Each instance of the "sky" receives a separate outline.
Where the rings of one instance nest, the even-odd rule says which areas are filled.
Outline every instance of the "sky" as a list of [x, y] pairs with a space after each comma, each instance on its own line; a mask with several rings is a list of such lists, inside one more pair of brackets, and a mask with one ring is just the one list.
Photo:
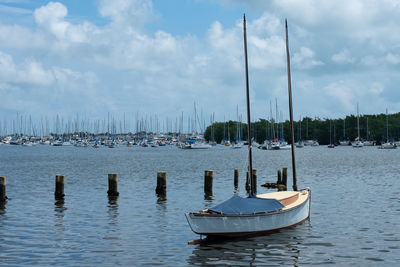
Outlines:
[[288, 100], [284, 20], [288, 19], [294, 113], [295, 120], [301, 117], [340, 118], [357, 113], [357, 102], [361, 114], [384, 113], [387, 107], [390, 113], [400, 112], [400, 0], [339, 0], [335, 1], [305, 0], [250, 0], [246, 1], [230, 0], [213, 1], [209, 0], [85, 0], [39, 1], [17, 0], [0, 0], [0, 120], [17, 114], [37, 118], [45, 116], [69, 118], [77, 115], [100, 120], [111, 114], [116, 117], [155, 116], [163, 121], [167, 116], [172, 120], [181, 116], [194, 116], [194, 102], [200, 119], [208, 124], [214, 112], [216, 121], [237, 120], [236, 109], [245, 118], [246, 105], [242, 18], [246, 12], [248, 41], [250, 93], [252, 120], [270, 117], [270, 102], [275, 115], [276, 102], [284, 120], [288, 118]]

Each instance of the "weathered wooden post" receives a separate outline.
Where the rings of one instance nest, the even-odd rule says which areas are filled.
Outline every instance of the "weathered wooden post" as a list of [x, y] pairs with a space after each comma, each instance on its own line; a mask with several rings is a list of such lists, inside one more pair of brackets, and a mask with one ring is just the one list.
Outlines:
[[157, 181], [156, 194], [161, 195], [166, 195], [166, 181], [167, 173], [165, 172], [158, 172], [157, 175]]
[[238, 183], [239, 173], [238, 169], [235, 169], [234, 172], [234, 187], [236, 188], [238, 187]]
[[108, 174], [108, 189], [107, 193], [109, 197], [114, 197], [119, 196], [118, 187], [118, 175], [116, 174]]
[[253, 188], [252, 192], [255, 194], [257, 193], [257, 170], [255, 169], [253, 169], [253, 179], [252, 184], [251, 184]]
[[281, 170], [278, 170], [277, 173], [277, 182], [278, 186], [280, 184], [282, 184], [282, 177]]
[[282, 183], [284, 184], [286, 188], [285, 190], [287, 190], [287, 168], [283, 168], [282, 175]]
[[0, 202], [5, 202], [7, 200], [6, 191], [6, 177], [4, 176], [0, 176]]
[[207, 195], [212, 195], [213, 177], [213, 170], [206, 170], [204, 176], [204, 193]]
[[56, 175], [55, 184], [55, 198], [56, 200], [60, 200], [64, 199], [65, 193], [64, 195], [64, 190], [65, 176], [61, 175]]
[[250, 189], [250, 184], [249, 171], [247, 171], [246, 174], [246, 179], [245, 188], [247, 193], [249, 193]]

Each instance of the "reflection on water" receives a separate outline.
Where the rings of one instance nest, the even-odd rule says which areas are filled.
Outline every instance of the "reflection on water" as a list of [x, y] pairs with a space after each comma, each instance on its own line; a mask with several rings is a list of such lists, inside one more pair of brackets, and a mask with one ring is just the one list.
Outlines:
[[5, 214], [6, 206], [6, 201], [0, 201], [0, 215], [1, 215]]
[[108, 204], [107, 206], [108, 208], [107, 212], [109, 220], [109, 224], [112, 225], [117, 225], [118, 223], [118, 218], [119, 214], [118, 209], [118, 196], [108, 196]]
[[311, 228], [309, 220], [304, 223], [295, 227], [269, 235], [249, 238], [231, 238], [227, 239], [215, 238], [207, 238], [199, 245], [195, 246], [188, 260], [188, 265], [207, 266], [230, 266], [234, 265], [247, 266], [257, 266], [261, 265], [276, 266], [288, 265], [297, 267], [304, 241], [310, 233]]
[[161, 203], [166, 202], [167, 198], [166, 193], [156, 193], [157, 199], [157, 203]]

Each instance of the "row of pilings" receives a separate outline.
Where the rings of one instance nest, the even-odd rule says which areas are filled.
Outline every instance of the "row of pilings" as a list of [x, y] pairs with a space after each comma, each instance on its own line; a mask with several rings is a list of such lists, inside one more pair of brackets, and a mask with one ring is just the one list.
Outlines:
[[[167, 187], [167, 172], [157, 172], [157, 183], [155, 191], [159, 199], [166, 199]], [[283, 168], [283, 171], [278, 170], [277, 175], [277, 183], [267, 183], [260, 185], [269, 188], [276, 188], [280, 191], [286, 190], [287, 186], [287, 168]], [[213, 188], [214, 170], [204, 170], [204, 193], [206, 199], [213, 195]], [[108, 174], [108, 189], [107, 193], [109, 197], [119, 197], [118, 186], [118, 174]], [[55, 190], [54, 194], [56, 200], [63, 200], [65, 196], [64, 191], [65, 179], [65, 175], [56, 175], [55, 180]], [[6, 193], [6, 176], [0, 176], [0, 203], [4, 203], [8, 200]], [[239, 170], [235, 168], [234, 173], [234, 181], [233, 181], [235, 190], [238, 190], [239, 180]], [[253, 175], [254, 183], [253, 192], [256, 193], [257, 185], [257, 170], [253, 168]], [[250, 192], [250, 183], [249, 174], [247, 171], [246, 176], [246, 180], [245, 187], [247, 192]]]

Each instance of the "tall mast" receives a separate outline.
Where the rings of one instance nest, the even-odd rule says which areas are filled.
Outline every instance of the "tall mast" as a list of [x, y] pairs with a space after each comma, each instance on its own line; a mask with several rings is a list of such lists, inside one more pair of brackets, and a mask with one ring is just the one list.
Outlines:
[[251, 135], [250, 106], [249, 88], [248, 69], [247, 45], [246, 26], [246, 19], [244, 14], [243, 19], [243, 23], [244, 43], [245, 65], [246, 85], [246, 89], [247, 111], [247, 119], [248, 125], [247, 129], [248, 135], [248, 145], [249, 169], [250, 191], [250, 195], [254, 195], [255, 191], [253, 179], [252, 157], [252, 148]]
[[345, 140], [345, 122], [346, 116], [343, 121], [343, 140]]
[[388, 110], [386, 107], [386, 127], [387, 137], [387, 141], [385, 142], [388, 142]]
[[360, 140], [360, 136], [359, 121], [359, 105], [357, 101], [357, 130], [358, 128], [357, 132], [358, 136], [358, 140]]
[[289, 104], [290, 121], [291, 133], [291, 145], [292, 159], [293, 179], [293, 190], [297, 192], [297, 182], [296, 171], [295, 156], [294, 135], [293, 111], [292, 102], [291, 81], [290, 60], [289, 49], [288, 32], [287, 19], [285, 19], [286, 39], [286, 47], [287, 63], [288, 83]]

